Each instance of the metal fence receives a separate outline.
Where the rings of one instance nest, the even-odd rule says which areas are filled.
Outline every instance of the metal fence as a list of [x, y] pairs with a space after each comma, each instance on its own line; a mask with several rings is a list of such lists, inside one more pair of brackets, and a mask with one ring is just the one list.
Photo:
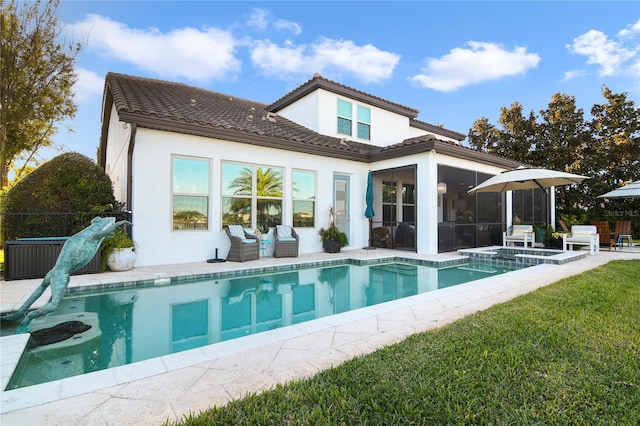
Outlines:
[[115, 212], [79, 212], [57, 213], [0, 213], [0, 228], [2, 231], [0, 237], [0, 244], [4, 245], [6, 241], [14, 240], [24, 238], [67, 237], [76, 233], [88, 226], [93, 218], [97, 216], [104, 217], [115, 217], [116, 221], [125, 220], [131, 221], [131, 212], [127, 211], [119, 211]]

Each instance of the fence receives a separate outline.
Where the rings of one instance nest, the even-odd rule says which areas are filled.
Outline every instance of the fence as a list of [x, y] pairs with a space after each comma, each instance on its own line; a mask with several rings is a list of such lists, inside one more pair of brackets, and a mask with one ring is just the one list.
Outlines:
[[0, 227], [2, 230], [0, 238], [0, 244], [4, 245], [5, 241], [27, 238], [68, 237], [78, 232], [88, 226], [93, 218], [97, 216], [106, 217], [115, 217], [116, 221], [125, 220], [131, 221], [131, 212], [127, 211], [119, 211], [117, 212], [79, 212], [57, 213], [14, 213], [10, 212], [0, 214]]

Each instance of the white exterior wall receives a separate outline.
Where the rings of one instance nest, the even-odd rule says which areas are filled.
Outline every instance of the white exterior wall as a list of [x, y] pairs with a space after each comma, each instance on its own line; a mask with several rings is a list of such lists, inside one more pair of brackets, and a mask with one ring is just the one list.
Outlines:
[[[333, 174], [338, 173], [350, 176], [350, 219], [349, 248], [358, 248], [368, 245], [368, 221], [364, 218], [366, 179], [369, 165], [360, 163], [261, 147], [245, 144], [139, 128], [136, 138], [133, 162], [133, 236], [139, 248], [136, 266], [197, 262], [215, 258], [215, 248], [219, 249], [218, 257], [225, 258], [230, 246], [228, 239], [221, 226], [221, 165], [223, 161], [235, 161], [284, 168], [283, 224], [291, 224], [291, 173], [293, 169], [309, 170], [317, 172], [316, 228], [295, 228], [300, 236], [300, 253], [322, 252], [322, 246], [317, 230], [327, 226], [328, 211], [333, 201]], [[209, 210], [209, 231], [173, 231], [171, 207], [172, 195], [171, 154], [203, 158], [211, 160], [211, 170]]]
[[362, 102], [358, 102], [349, 98], [322, 89], [318, 89], [301, 99], [279, 111], [280, 115], [304, 126], [321, 134], [338, 138], [345, 137], [337, 132], [337, 99], [342, 99], [351, 103], [354, 107], [353, 124], [357, 121], [355, 106], [360, 105], [371, 108], [371, 140], [358, 139], [354, 127], [352, 136], [345, 136], [350, 140], [381, 146], [387, 146], [399, 143], [408, 138], [428, 134], [430, 133], [409, 126], [409, 118]]
[[131, 126], [127, 124], [125, 129], [124, 123], [119, 121], [115, 108], [111, 108], [111, 115], [109, 123], [109, 141], [106, 159], [105, 170], [107, 174], [111, 178], [114, 190], [115, 199], [121, 202], [126, 202], [127, 186], [127, 159], [128, 145], [131, 133]]
[[[298, 100], [292, 105], [288, 106], [277, 112], [278, 114], [290, 120], [317, 132], [321, 134], [319, 121], [320, 117], [320, 110], [319, 91], [317, 90]], [[334, 128], [331, 134], [336, 133]]]

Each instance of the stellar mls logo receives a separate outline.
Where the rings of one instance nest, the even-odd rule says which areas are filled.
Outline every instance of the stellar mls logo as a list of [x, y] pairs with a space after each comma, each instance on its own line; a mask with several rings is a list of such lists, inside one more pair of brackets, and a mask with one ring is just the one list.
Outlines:
[[605, 210], [605, 216], [620, 217], [627, 216], [632, 217], [636, 216], [640, 216], [640, 211], [638, 210]]

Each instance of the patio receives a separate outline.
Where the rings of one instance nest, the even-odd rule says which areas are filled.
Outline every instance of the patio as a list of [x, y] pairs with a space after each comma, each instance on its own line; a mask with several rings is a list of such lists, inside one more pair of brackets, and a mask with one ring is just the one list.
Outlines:
[[[559, 279], [591, 269], [615, 259], [640, 259], [640, 250], [635, 246], [633, 251], [602, 252], [598, 255], [559, 265], [544, 264], [506, 274], [320, 319], [121, 367], [2, 393], [1, 423], [6, 424], [130, 424], [148, 423], [160, 424], [167, 419], [176, 420], [188, 413], [201, 411], [215, 404], [220, 405], [251, 392], [259, 392], [293, 379], [307, 377], [351, 358], [399, 341], [414, 333], [439, 327], [467, 315], [549, 284]], [[337, 254], [320, 253], [292, 258], [269, 258], [241, 263], [229, 262], [213, 264], [201, 263], [159, 267], [137, 268], [128, 272], [73, 276], [70, 287], [109, 285], [121, 281], [155, 280], [160, 284], [175, 276], [192, 276], [213, 272], [312, 262], [346, 257], [366, 259], [399, 255], [396, 251], [379, 249], [343, 251]], [[40, 279], [3, 282], [0, 288], [2, 311], [11, 310], [30, 294]], [[27, 335], [1, 337], [2, 353], [2, 378], [4, 387], [26, 343]], [[457, 252], [428, 256], [432, 260], [445, 261], [457, 257]], [[403, 257], [428, 258], [416, 254], [402, 253]], [[46, 292], [37, 303], [44, 303], [48, 296]]]

